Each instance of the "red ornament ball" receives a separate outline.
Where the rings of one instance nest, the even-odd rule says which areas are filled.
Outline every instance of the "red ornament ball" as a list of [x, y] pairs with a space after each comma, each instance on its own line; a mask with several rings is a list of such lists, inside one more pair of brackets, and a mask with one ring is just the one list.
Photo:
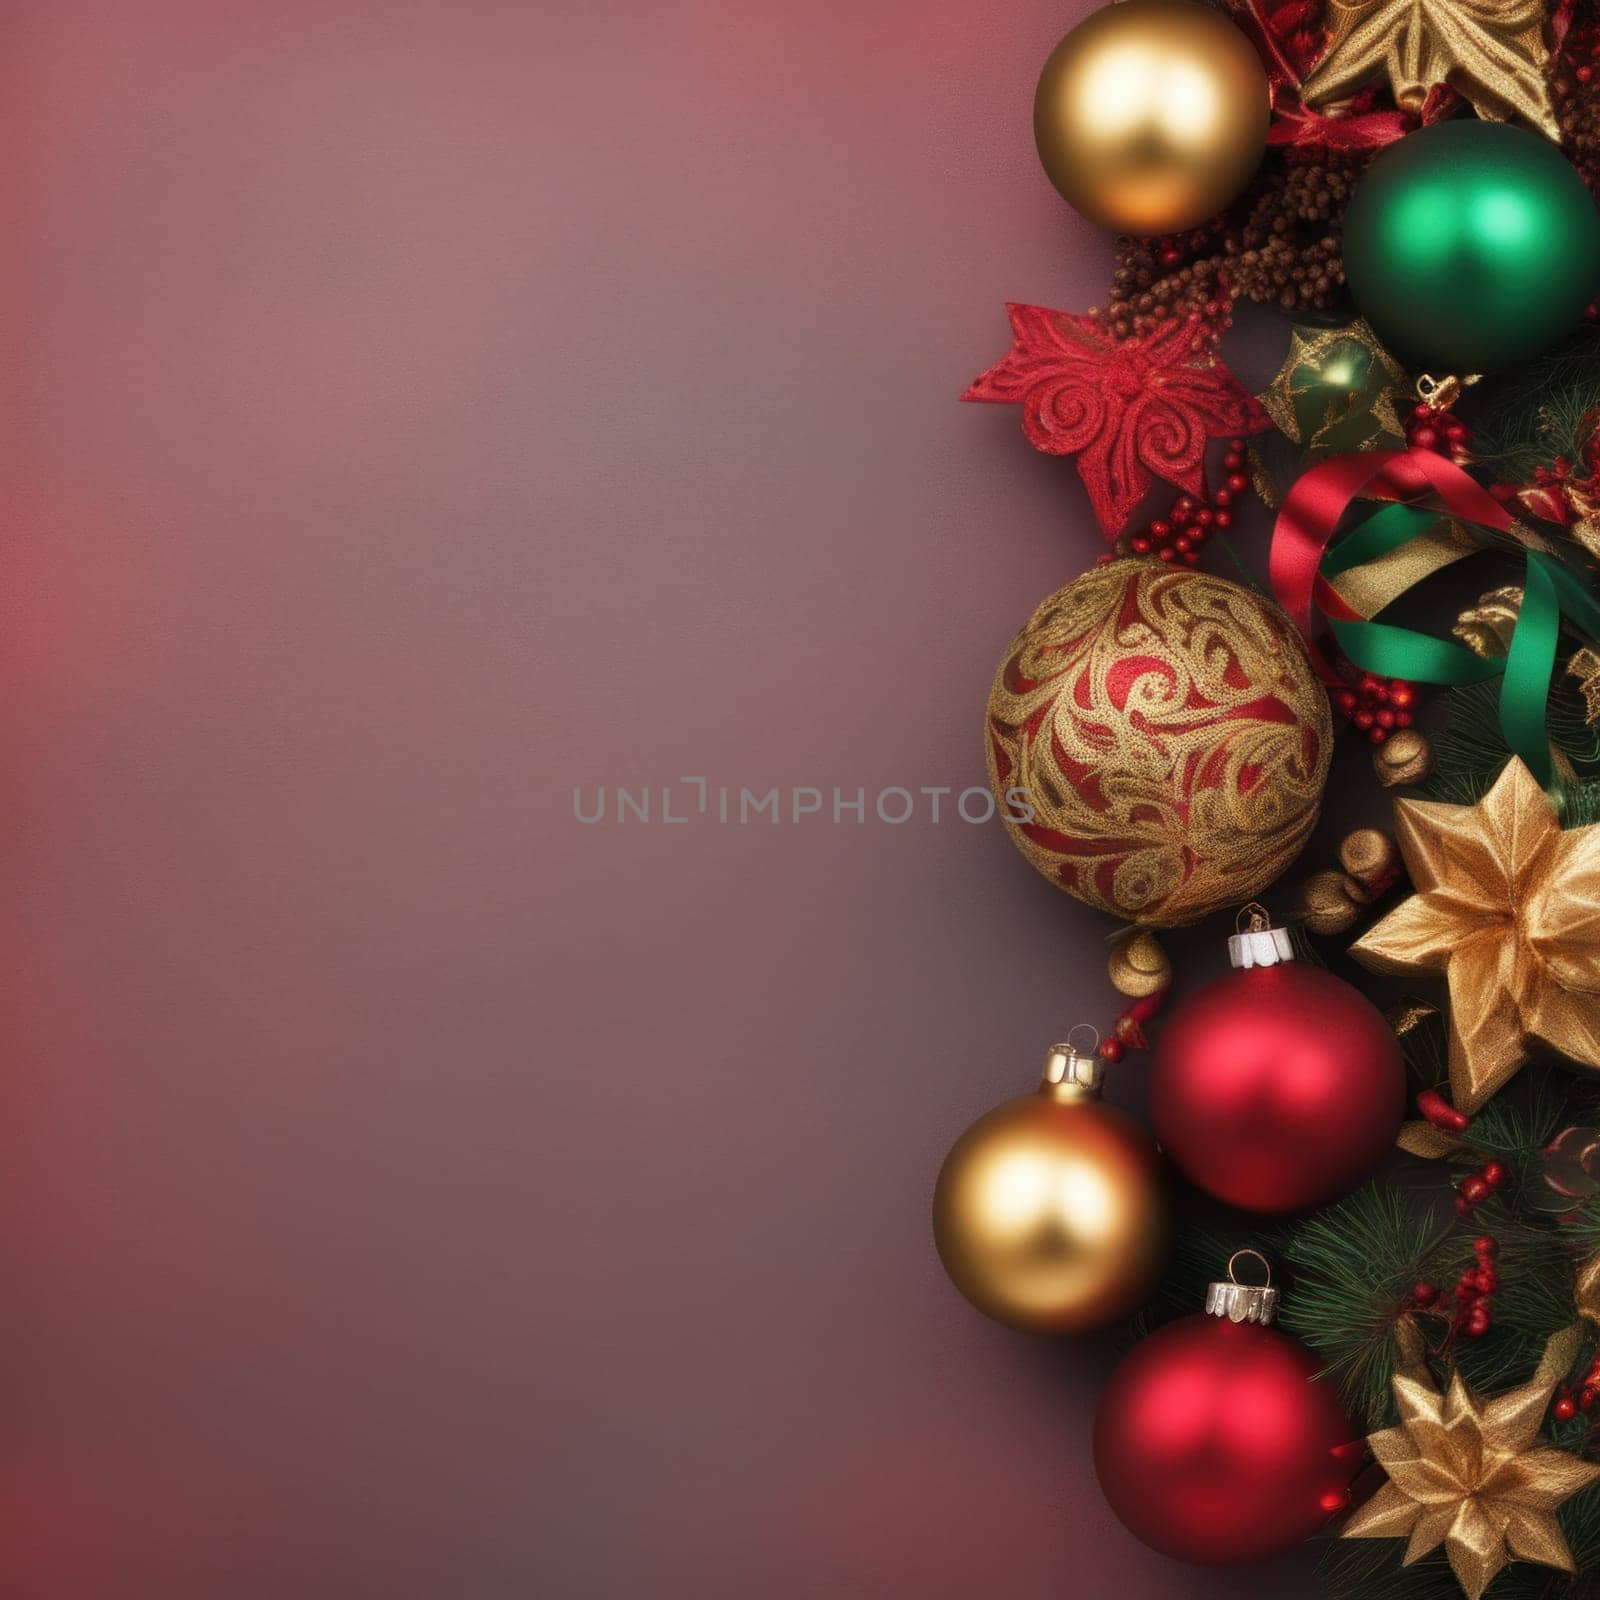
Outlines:
[[1228, 1564], [1262, 1559], [1279, 1553], [1312, 1534], [1346, 1502], [1348, 1485], [1361, 1459], [1361, 1445], [1330, 1384], [1313, 1380], [1321, 1364], [1303, 1345], [1267, 1327], [1198, 1314], [1168, 1325], [1141, 1341], [1117, 1367], [1102, 1397], [1094, 1428], [1094, 1463], [1107, 1502], [1129, 1531], [1154, 1550], [1191, 1563]]
[[1173, 1013], [1156, 1048], [1149, 1081], [1151, 1116], [1157, 1138], [1181, 1172], [1204, 1192], [1234, 1207], [1265, 1213], [1297, 1212], [1335, 1201], [1365, 1180], [1393, 1146], [1405, 1111], [1405, 1074], [1394, 1032], [1375, 1007], [1351, 986], [1321, 968], [1289, 959], [1273, 965], [1238, 968], [1202, 989]]

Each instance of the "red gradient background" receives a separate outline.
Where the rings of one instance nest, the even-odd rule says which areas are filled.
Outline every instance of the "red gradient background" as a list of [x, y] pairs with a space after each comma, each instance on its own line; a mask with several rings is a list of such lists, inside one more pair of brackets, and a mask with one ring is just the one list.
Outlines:
[[[1116, 1342], [1036, 1343], [983, 1323], [942, 1281], [927, 1206], [944, 1148], [981, 1109], [1028, 1086], [1052, 1037], [1118, 1008], [1102, 972], [1105, 920], [1048, 891], [992, 826], [579, 826], [573, 786], [981, 784], [981, 707], [995, 659], [1034, 603], [1093, 559], [1098, 537], [1069, 467], [1030, 453], [1009, 410], [957, 406], [960, 389], [1006, 347], [1005, 298], [1084, 308], [1103, 292], [1111, 242], [1065, 211], [1035, 165], [1028, 123], [1033, 74], [1085, 3], [811, 4], [13, 0], [0, 6], [4, 448], [5, 1103], [0, 1128], [6, 1398], [0, 1409], [0, 1577], [9, 1600], [625, 1597], [1210, 1597], [1304, 1593], [1303, 1559], [1245, 1577], [1187, 1570], [1143, 1550], [1110, 1519], [1091, 1479], [1088, 1424]], [[1197, 980], [1221, 968], [1219, 941], [1181, 941]]]

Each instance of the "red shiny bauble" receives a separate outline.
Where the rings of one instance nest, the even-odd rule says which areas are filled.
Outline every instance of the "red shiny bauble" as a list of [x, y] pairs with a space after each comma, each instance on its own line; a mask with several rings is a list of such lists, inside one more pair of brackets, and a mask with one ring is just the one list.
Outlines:
[[1128, 1530], [1151, 1548], [1184, 1561], [1213, 1564], [1245, 1562], [1277, 1554], [1312, 1534], [1347, 1501], [1348, 1485], [1363, 1455], [1361, 1444], [1330, 1383], [1313, 1381], [1320, 1364], [1303, 1345], [1267, 1327], [1198, 1314], [1168, 1325], [1141, 1341], [1117, 1367], [1101, 1399], [1094, 1430], [1095, 1467], [1107, 1501]]
[[1321, 968], [1293, 960], [1234, 970], [1204, 988], [1173, 1012], [1156, 1049], [1149, 1080], [1151, 1118], [1158, 1140], [1184, 1175], [1211, 1196], [1234, 1206], [1259, 1212], [1294, 1212], [1328, 1203], [1348, 1193], [1368, 1177], [1394, 1143], [1405, 1109], [1405, 1067], [1393, 1032], [1380, 1013], [1356, 989]]

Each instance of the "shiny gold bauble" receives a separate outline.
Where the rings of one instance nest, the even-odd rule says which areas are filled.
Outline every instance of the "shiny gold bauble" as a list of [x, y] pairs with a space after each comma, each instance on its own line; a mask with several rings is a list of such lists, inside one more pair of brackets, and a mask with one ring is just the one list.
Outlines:
[[1258, 895], [1294, 861], [1316, 821], [1331, 753], [1332, 725], [1327, 695], [1311, 670], [1294, 625], [1272, 602], [1225, 579], [1148, 560], [1122, 560], [1092, 569], [1043, 602], [1011, 643], [991, 687], [986, 724], [988, 773], [1008, 834], [1032, 865], [1059, 887], [1090, 904], [1145, 926], [1179, 926]]
[[1144, 929], [1135, 929], [1117, 940], [1108, 957], [1108, 977], [1118, 992], [1130, 998], [1146, 998], [1159, 992], [1172, 981], [1172, 969], [1170, 959], [1154, 934]]
[[1260, 58], [1246, 36], [1218, 11], [1188, 0], [1123, 0], [1091, 15], [1056, 46], [1041, 74], [1035, 100], [1033, 129], [1046, 174], [1070, 205], [1092, 221], [1129, 234], [1152, 235], [1176, 232], [1205, 221], [1230, 204], [1247, 185], [1262, 158], [1270, 117], [1270, 89]]
[[1162, 1165], [1152, 1136], [1129, 1116], [1098, 1101], [1100, 1061], [1058, 1045], [1051, 1050], [1040, 1090], [1003, 1104], [974, 1123], [953, 1147], [940, 1172], [934, 1200], [934, 1230], [939, 1253], [952, 1282], [980, 1311], [1016, 1329], [1050, 1333], [1074, 1332], [1101, 1326], [1136, 1308], [1149, 1296], [1165, 1254], [1170, 1227]]

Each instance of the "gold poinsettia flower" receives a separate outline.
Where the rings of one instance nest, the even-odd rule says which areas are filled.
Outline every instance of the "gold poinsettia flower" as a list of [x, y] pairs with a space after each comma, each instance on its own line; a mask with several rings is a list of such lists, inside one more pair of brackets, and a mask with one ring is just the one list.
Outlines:
[[1513, 757], [1484, 799], [1471, 807], [1401, 799], [1396, 803], [1395, 838], [1417, 892], [1352, 945], [1350, 954], [1371, 970], [1392, 974], [1443, 973], [1449, 988], [1449, 1063], [1453, 1099], [1459, 1109], [1471, 1115], [1521, 1068], [1534, 1045], [1543, 1045], [1577, 1062], [1600, 1068], [1600, 824], [1563, 831], [1546, 795], [1521, 761]]
[[1563, 1500], [1600, 1477], [1600, 1464], [1587, 1462], [1570, 1452], [1539, 1443], [1539, 1433], [1554, 1389], [1578, 1353], [1582, 1336], [1575, 1327], [1553, 1337], [1531, 1382], [1490, 1400], [1480, 1399], [1456, 1373], [1442, 1395], [1429, 1380], [1412, 1326], [1399, 1328], [1403, 1361], [1393, 1383], [1400, 1425], [1369, 1436], [1367, 1442], [1389, 1479], [1349, 1520], [1342, 1533], [1347, 1538], [1407, 1537], [1406, 1566], [1442, 1545], [1468, 1600], [1477, 1600], [1501, 1568], [1514, 1558], [1574, 1572], [1575, 1565], [1554, 1513]]
[[1331, 38], [1323, 58], [1304, 86], [1303, 97], [1308, 105], [1321, 106], [1346, 99], [1378, 75], [1385, 75], [1398, 105], [1414, 113], [1420, 112], [1432, 86], [1449, 84], [1483, 117], [1500, 121], [1516, 114], [1553, 140], [1560, 137], [1545, 78], [1544, 12], [1539, 0], [1329, 0]]

